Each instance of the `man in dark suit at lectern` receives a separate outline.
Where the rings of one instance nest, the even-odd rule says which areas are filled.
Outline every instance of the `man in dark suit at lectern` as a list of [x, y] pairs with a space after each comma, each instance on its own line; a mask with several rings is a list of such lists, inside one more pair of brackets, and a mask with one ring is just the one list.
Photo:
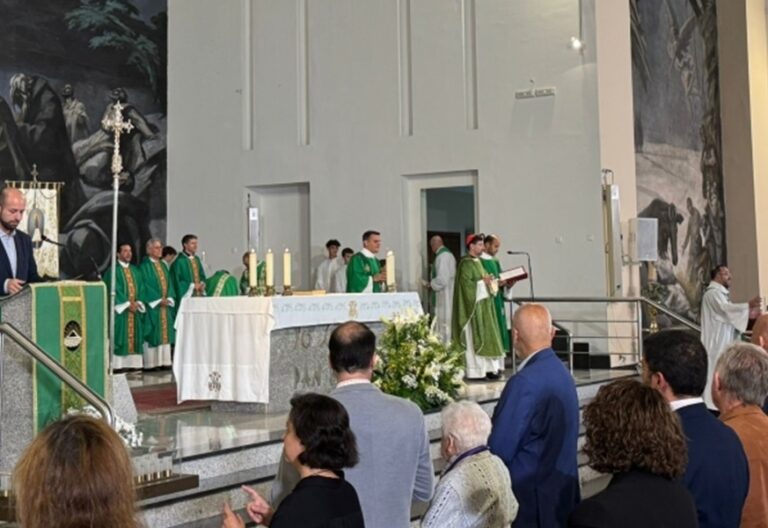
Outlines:
[[17, 293], [27, 283], [42, 281], [38, 274], [36, 263], [33, 255], [31, 237], [17, 229], [25, 210], [26, 201], [21, 191], [15, 188], [5, 187], [0, 192], [0, 284], [2, 284], [2, 295], [11, 295]]

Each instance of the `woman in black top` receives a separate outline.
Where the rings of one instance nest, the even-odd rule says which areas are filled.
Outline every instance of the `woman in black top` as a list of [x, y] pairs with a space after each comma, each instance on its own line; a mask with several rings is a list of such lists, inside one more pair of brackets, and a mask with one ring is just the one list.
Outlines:
[[[302, 479], [276, 510], [252, 488], [242, 487], [250, 496], [251, 500], [246, 509], [253, 521], [272, 528], [364, 528], [363, 516], [357, 494], [353, 486], [344, 480], [342, 468], [354, 466], [358, 460], [355, 437], [349, 427], [349, 418], [345, 409], [338, 401], [323, 395], [309, 393], [293, 397], [284, 437], [284, 455], [287, 461], [295, 467]], [[222, 528], [239, 528], [244, 526], [242, 519], [235, 515], [226, 504]]]

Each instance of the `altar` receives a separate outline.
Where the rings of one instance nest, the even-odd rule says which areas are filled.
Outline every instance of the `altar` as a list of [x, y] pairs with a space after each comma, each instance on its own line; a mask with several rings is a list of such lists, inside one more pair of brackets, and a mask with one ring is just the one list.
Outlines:
[[328, 393], [335, 384], [328, 362], [328, 341], [331, 333], [338, 324], [350, 320], [366, 322], [377, 335], [381, 328], [380, 320], [411, 309], [417, 313], [423, 312], [419, 296], [414, 292], [399, 293], [353, 294], [330, 294], [315, 296], [264, 297], [191, 297], [183, 300], [176, 321], [177, 334], [173, 368], [178, 387], [177, 398], [179, 402], [187, 400], [206, 400], [258, 404], [257, 408], [272, 411], [288, 410], [291, 396], [298, 391]]

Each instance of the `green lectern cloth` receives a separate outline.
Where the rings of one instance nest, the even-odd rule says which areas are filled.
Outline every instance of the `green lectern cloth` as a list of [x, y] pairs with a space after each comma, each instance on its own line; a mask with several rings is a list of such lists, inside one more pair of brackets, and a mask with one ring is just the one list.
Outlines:
[[[58, 361], [99, 395], [105, 397], [108, 362], [106, 313], [107, 309], [106, 290], [102, 283], [85, 283], [61, 282], [63, 283], [32, 284], [32, 339], [50, 356]], [[83, 406], [84, 402], [43, 365], [33, 362], [33, 394], [36, 432], [57, 419], [70, 408]]]

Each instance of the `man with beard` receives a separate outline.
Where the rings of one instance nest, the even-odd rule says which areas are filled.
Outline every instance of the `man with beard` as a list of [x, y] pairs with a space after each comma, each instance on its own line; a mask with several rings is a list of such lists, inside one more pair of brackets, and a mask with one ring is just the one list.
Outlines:
[[78, 180], [79, 176], [70, 144], [61, 103], [58, 96], [46, 80], [40, 77], [19, 73], [10, 78], [10, 92], [13, 106], [18, 110], [17, 118], [20, 142], [27, 161], [37, 165], [40, 181], [61, 181], [65, 184], [62, 190], [62, 200], [61, 223], [65, 224], [71, 216], [84, 201]]
[[2, 284], [2, 295], [10, 295], [19, 292], [26, 283], [41, 281], [32, 251], [32, 244], [30, 236], [18, 230], [17, 227], [25, 211], [26, 201], [23, 195], [18, 189], [6, 187], [0, 193], [0, 284]]
[[716, 409], [711, 394], [711, 388], [713, 372], [719, 356], [730, 343], [739, 340], [741, 332], [745, 331], [750, 318], [754, 319], [760, 315], [762, 302], [759, 296], [753, 298], [747, 303], [732, 303], [729, 298], [729, 292], [732, 276], [726, 265], [719, 265], [712, 270], [710, 275], [711, 280], [703, 295], [701, 311], [701, 340], [708, 353], [708, 371], [706, 381], [706, 386], [703, 396], [707, 405], [711, 409]]

